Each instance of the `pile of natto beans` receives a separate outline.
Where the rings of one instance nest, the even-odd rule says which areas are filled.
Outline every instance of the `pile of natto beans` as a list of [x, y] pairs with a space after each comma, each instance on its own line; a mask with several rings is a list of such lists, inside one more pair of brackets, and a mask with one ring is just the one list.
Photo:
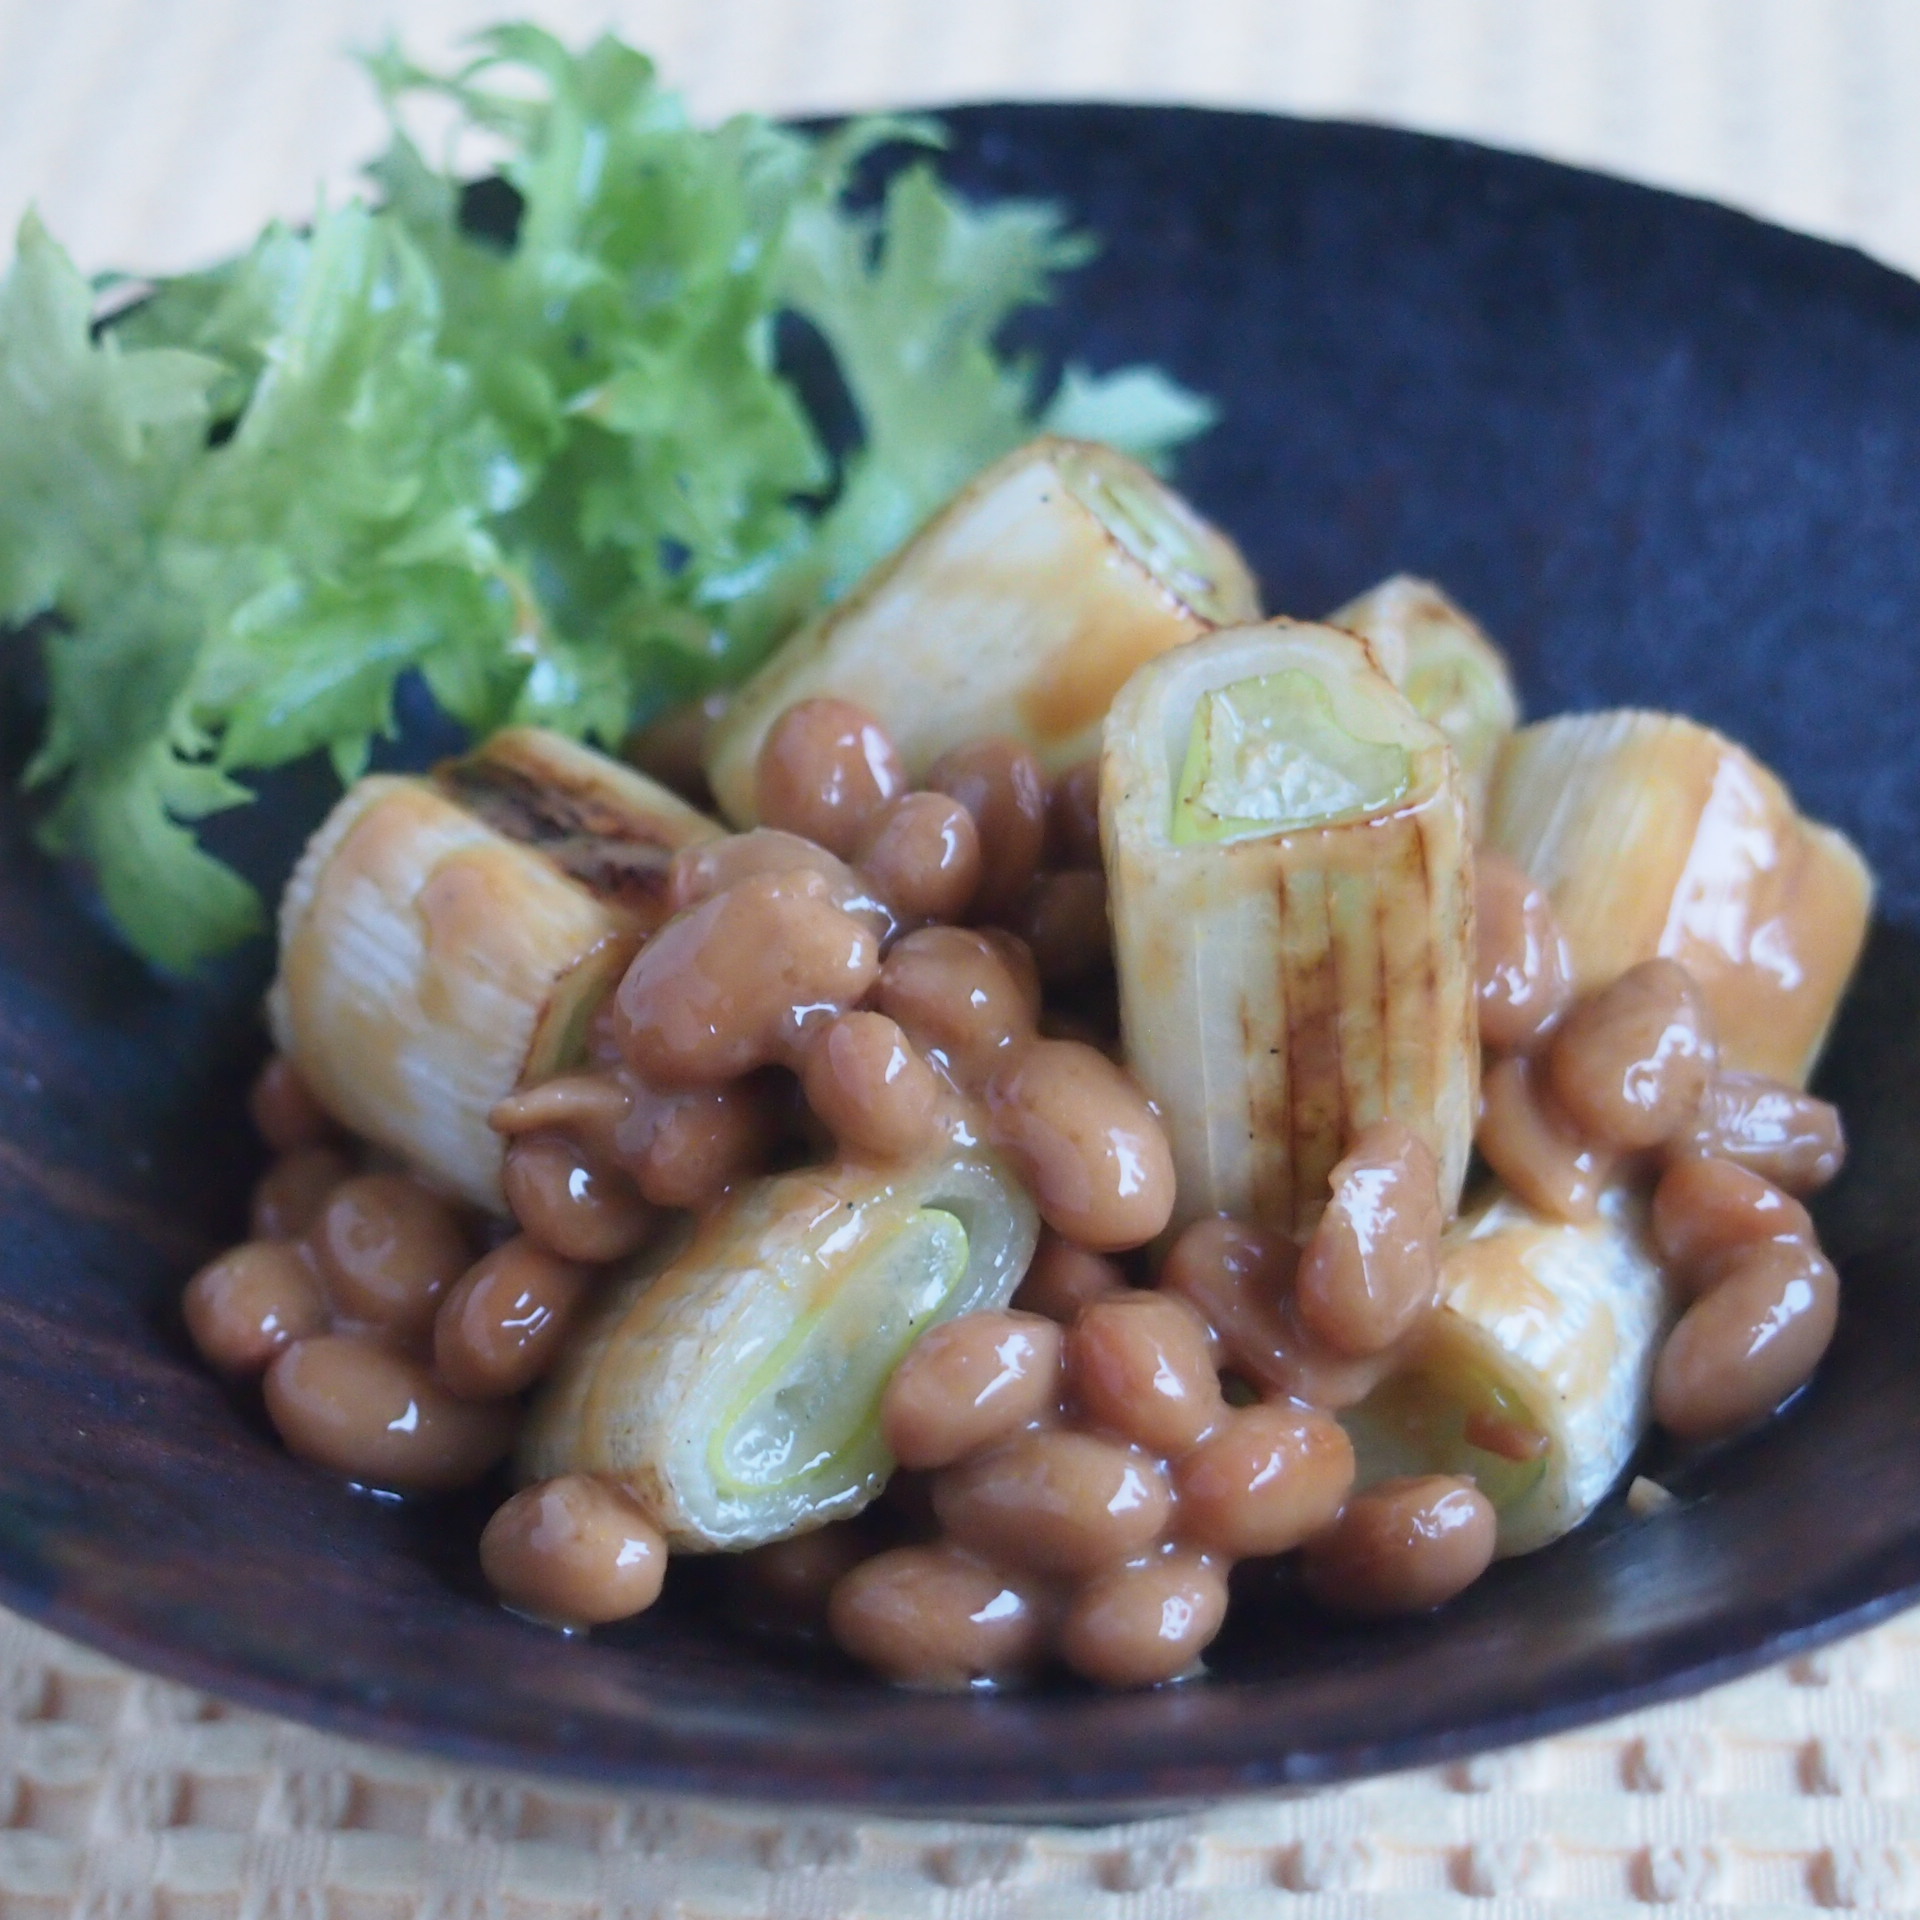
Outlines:
[[1722, 1069], [1702, 996], [1686, 968], [1669, 959], [1650, 959], [1574, 1003], [1566, 953], [1545, 897], [1512, 862], [1486, 850], [1479, 857], [1477, 895], [1482, 1042], [1486, 1060], [1477, 1150], [1518, 1196], [1551, 1218], [1591, 1220], [1610, 1181], [1653, 1183], [1653, 1234], [1659, 1253], [1688, 1303], [1661, 1350], [1654, 1380], [1654, 1417], [1682, 1440], [1723, 1438], [1765, 1416], [1804, 1383], [1832, 1338], [1839, 1286], [1801, 1200], [1837, 1175], [1845, 1152], [1838, 1112], [1830, 1105], [1770, 1078]]
[[[214, 1367], [262, 1382], [268, 1414], [291, 1450], [366, 1486], [430, 1493], [480, 1479], [512, 1449], [525, 1393], [550, 1369], [592, 1290], [685, 1211], [713, 1208], [743, 1181], [812, 1158], [897, 1166], [984, 1139], [1019, 1172], [1045, 1221], [1040, 1250], [1010, 1309], [950, 1321], [915, 1346], [885, 1392], [883, 1429], [902, 1470], [869, 1515], [738, 1557], [735, 1581], [745, 1615], [829, 1632], [853, 1656], [902, 1683], [950, 1687], [1012, 1679], [1059, 1661], [1102, 1684], [1137, 1687], [1188, 1673], [1223, 1622], [1232, 1563], [1300, 1548], [1307, 1588], [1329, 1607], [1374, 1615], [1433, 1607], [1479, 1576], [1494, 1552], [1494, 1509], [1468, 1479], [1433, 1475], [1353, 1492], [1353, 1450], [1336, 1418], [1406, 1361], [1438, 1296], [1443, 1215], [1432, 1154], [1397, 1122], [1368, 1127], [1333, 1174], [1328, 1210], [1306, 1247], [1247, 1223], [1209, 1218], [1185, 1230], [1153, 1274], [1140, 1265], [1174, 1208], [1173, 1165], [1154, 1110], [1119, 1066], [1092, 763], [1049, 781], [1025, 747], [996, 738], [953, 750], [912, 790], [883, 728], [851, 702], [811, 700], [774, 726], [758, 764], [759, 829], [689, 848], [674, 861], [666, 922], [642, 948], [592, 1025], [586, 1061], [497, 1108], [514, 1229], [470, 1213], [340, 1134], [285, 1059], [270, 1060], [253, 1092], [253, 1118], [278, 1157], [256, 1189], [250, 1238], [193, 1277], [184, 1304], [191, 1333]], [[1806, 1376], [1832, 1325], [1834, 1280], [1796, 1198], [1838, 1168], [1838, 1124], [1818, 1101], [1717, 1070], [1698, 997], [1681, 968], [1655, 961], [1573, 1005], [1564, 952], [1539, 891], [1492, 855], [1480, 865], [1481, 1019], [1489, 1061], [1480, 1150], [1516, 1193], [1558, 1218], [1589, 1218], [1607, 1181], [1656, 1167], [1655, 1234], [1692, 1300], [1661, 1355], [1659, 1417], [1687, 1437], [1727, 1432], [1766, 1412]], [[658, 1597], [669, 1556], [655, 1524], [617, 1480], [571, 1474], [512, 1494], [485, 1529], [480, 1559], [502, 1600], [531, 1616], [577, 1628], [636, 1614]]]

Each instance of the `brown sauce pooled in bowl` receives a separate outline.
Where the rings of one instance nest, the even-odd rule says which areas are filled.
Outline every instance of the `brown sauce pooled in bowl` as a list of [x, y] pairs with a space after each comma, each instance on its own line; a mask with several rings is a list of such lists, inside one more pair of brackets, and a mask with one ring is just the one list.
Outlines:
[[[263, 1383], [269, 1413], [292, 1450], [367, 1484], [423, 1493], [477, 1479], [512, 1449], [523, 1394], [551, 1368], [604, 1273], [746, 1180], [806, 1157], [885, 1167], [984, 1142], [1017, 1168], [1047, 1228], [1012, 1307], [951, 1320], [920, 1340], [891, 1377], [880, 1414], [899, 1475], [882, 1524], [843, 1524], [741, 1556], [738, 1579], [893, 1680], [929, 1687], [1009, 1679], [1057, 1661], [1103, 1685], [1149, 1685], [1190, 1671], [1224, 1620], [1231, 1563], [1301, 1549], [1306, 1588], [1330, 1608], [1375, 1615], [1437, 1606], [1479, 1576], [1495, 1552], [1495, 1508], [1469, 1478], [1429, 1474], [1354, 1491], [1354, 1451], [1337, 1418], [1409, 1362], [1440, 1296], [1443, 1214], [1431, 1152], [1395, 1121], [1364, 1129], [1332, 1174], [1327, 1209], [1304, 1246], [1248, 1223], [1204, 1218], [1166, 1248], [1151, 1287], [1132, 1286], [1116, 1261], [1160, 1237], [1174, 1208], [1172, 1161], [1154, 1109], [1115, 1061], [1094, 770], [1048, 779], [1016, 742], [986, 740], [947, 754], [912, 792], [879, 724], [850, 702], [806, 701], [772, 729], [759, 768], [762, 828], [683, 849], [660, 884], [667, 917], [588, 1026], [585, 1059], [498, 1106], [513, 1238], [340, 1137], [287, 1060], [270, 1061], [252, 1096], [256, 1124], [280, 1157], [259, 1183], [251, 1239], [196, 1274], [184, 1299], [189, 1329], [211, 1365]], [[1550, 1218], [1590, 1219], [1611, 1180], [1653, 1185], [1653, 1236], [1685, 1305], [1655, 1368], [1655, 1414], [1681, 1438], [1711, 1439], [1751, 1424], [1799, 1387], [1831, 1335], [1836, 1284], [1798, 1199], [1837, 1170], [1842, 1147], [1833, 1110], [1792, 1089], [1721, 1071], [1699, 995], [1681, 966], [1650, 961], [1578, 1001], [1546, 898], [1498, 854], [1482, 851], [1477, 874], [1481, 1029], [1488, 1065], [1479, 1150], [1512, 1191]], [[625, 1618], [657, 1597], [668, 1553], [656, 1523], [619, 1482], [574, 1473], [521, 1490], [493, 1518], [480, 1546], [487, 1577], [519, 1611], [572, 1626]], [[1475, 1444], [1523, 1460], [1546, 1436], [1482, 1423]]]

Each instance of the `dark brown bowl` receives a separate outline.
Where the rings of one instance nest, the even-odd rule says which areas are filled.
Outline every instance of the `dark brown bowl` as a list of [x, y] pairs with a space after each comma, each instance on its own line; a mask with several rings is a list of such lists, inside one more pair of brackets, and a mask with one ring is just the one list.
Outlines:
[[[1920, 1594], [1920, 1270], [1910, 1216], [1920, 1160], [1920, 287], [1859, 257], [1706, 206], [1466, 145], [1371, 129], [1161, 109], [997, 107], [954, 113], [952, 172], [967, 187], [1055, 195], [1106, 237], [1106, 251], [1035, 337], [1100, 365], [1151, 357], [1221, 400], [1224, 423], [1185, 464], [1191, 492], [1246, 545], [1274, 606], [1312, 613], [1401, 568], [1443, 580], [1513, 649], [1531, 712], [1626, 702], [1686, 710], [1743, 738], [1866, 848], [1884, 880], [1883, 917], [1825, 1074], [1849, 1113], [1856, 1155], [1823, 1220], [1848, 1282], [1839, 1339], [1810, 1392], [1768, 1431], [1710, 1457], [1659, 1463], [1682, 1506], [1636, 1525], [1615, 1501], [1571, 1539], [1494, 1574], [1436, 1617], [1360, 1632], [1310, 1617], [1273, 1577], [1252, 1579], [1205, 1682], [1120, 1698], [1059, 1685], [1010, 1699], [919, 1697], [728, 1634], [697, 1569], [677, 1570], [661, 1610], [591, 1643], [568, 1643], [492, 1608], [476, 1580], [473, 1505], [383, 1505], [291, 1460], [190, 1358], [174, 1305], [185, 1274], [238, 1225], [256, 1154], [237, 1107], [262, 1043], [253, 1015], [260, 956], [192, 992], [159, 987], [112, 946], [73, 888], [29, 851], [17, 805], [0, 832], [0, 1589], [12, 1606], [126, 1659], [265, 1708], [380, 1741], [613, 1782], [777, 1800], [1111, 1815], [1161, 1803], [1339, 1780], [1542, 1733], [1701, 1686], [1865, 1623]], [[269, 865], [325, 798], [295, 777], [248, 828]], [[16, 766], [31, 722], [20, 696], [1, 715]]]

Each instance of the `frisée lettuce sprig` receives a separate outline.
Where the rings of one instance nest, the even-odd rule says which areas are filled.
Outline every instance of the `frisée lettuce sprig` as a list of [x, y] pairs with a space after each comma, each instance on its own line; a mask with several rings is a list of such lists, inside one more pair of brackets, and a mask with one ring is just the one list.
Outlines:
[[[841, 592], [972, 474], [1045, 426], [1159, 459], [1210, 422], [1212, 408], [1152, 368], [1067, 372], [1044, 405], [1037, 367], [999, 344], [1009, 316], [1038, 302], [1092, 250], [1051, 204], [1012, 200], [972, 207], [945, 188], [925, 155], [896, 171], [876, 205], [849, 200], [853, 171], [879, 145], [938, 146], [929, 122], [873, 116], [818, 134], [748, 116], [700, 129], [644, 56], [609, 36], [574, 54], [537, 27], [492, 30], [457, 72], [428, 73], [390, 47], [367, 62], [393, 123], [370, 205], [323, 206], [303, 229], [274, 224], [236, 259], [159, 283], [138, 306], [100, 326], [91, 288], [32, 214], [0, 290], [0, 624], [39, 624], [48, 691], [47, 730], [25, 777], [46, 795], [42, 844], [91, 868], [108, 911], [131, 944], [162, 969], [185, 970], [265, 923], [255, 890], [199, 844], [194, 823], [254, 797], [245, 777], [323, 749], [349, 781], [392, 725], [396, 682], [416, 670], [445, 711], [476, 733], [527, 720], [611, 744], [663, 706], [741, 677], [800, 618]], [[429, 159], [405, 128], [410, 104], [425, 94], [496, 145], [511, 235], [475, 230], [471, 183]], [[857, 445], [837, 458], [776, 350], [778, 319], [793, 314], [823, 340], [860, 422]]]

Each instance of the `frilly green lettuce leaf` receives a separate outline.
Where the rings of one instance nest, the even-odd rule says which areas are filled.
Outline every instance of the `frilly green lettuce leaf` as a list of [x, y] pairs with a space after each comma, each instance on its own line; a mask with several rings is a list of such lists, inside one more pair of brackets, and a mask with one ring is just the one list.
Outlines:
[[31, 212], [18, 233], [15, 265], [0, 285], [0, 619], [17, 624], [68, 600], [84, 604], [143, 567], [170, 495], [199, 453], [209, 422], [209, 395], [222, 373], [215, 361], [173, 348], [123, 352], [117, 341], [90, 339], [90, 297], [85, 281]]
[[1163, 471], [1179, 447], [1211, 427], [1217, 419], [1217, 408], [1153, 367], [1130, 367], [1109, 375], [1098, 375], [1069, 363], [1042, 419], [1047, 430], [1067, 437], [1106, 442]]
[[[440, 705], [475, 732], [524, 718], [611, 743], [663, 705], [740, 677], [798, 620], [845, 589], [976, 471], [1045, 425], [1160, 458], [1211, 420], [1211, 408], [1152, 369], [1069, 374], [1044, 410], [1035, 368], [998, 345], [1007, 320], [1089, 255], [1090, 243], [1040, 202], [965, 206], [921, 163], [896, 173], [878, 207], [850, 207], [848, 181], [876, 146], [940, 144], [928, 122], [871, 117], [818, 136], [747, 117], [696, 129], [646, 58], [609, 35], [578, 53], [523, 24], [483, 34], [464, 68], [435, 75], [388, 48], [367, 61], [394, 123], [389, 148], [370, 170], [380, 204], [320, 210], [306, 229], [274, 225], [236, 259], [155, 285], [139, 304], [96, 327], [88, 287], [31, 216], [0, 292], [0, 622], [43, 621], [50, 713], [28, 780], [46, 790], [45, 844], [90, 865], [120, 929], [161, 967], [183, 969], [263, 923], [252, 890], [196, 845], [193, 822], [252, 797], [241, 776], [320, 750], [350, 780], [391, 725], [397, 680], [417, 670]], [[493, 145], [515, 218], [510, 238], [469, 230], [467, 183], [423, 153], [404, 123], [424, 93]], [[790, 311], [810, 322], [831, 351], [859, 416], [861, 442], [837, 465], [775, 352], [775, 321]]]

